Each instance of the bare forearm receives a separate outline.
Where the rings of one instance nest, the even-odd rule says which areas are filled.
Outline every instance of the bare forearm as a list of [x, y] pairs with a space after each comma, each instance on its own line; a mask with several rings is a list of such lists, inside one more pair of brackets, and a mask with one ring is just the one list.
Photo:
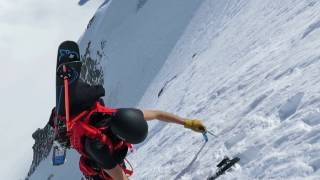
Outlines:
[[172, 123], [181, 124], [179, 125], [184, 125], [184, 118], [183, 118], [171, 113], [160, 111], [148, 110], [144, 110], [146, 111], [143, 111], [145, 119], [148, 120], [152, 120], [157, 119], [161, 121]]
[[184, 120], [183, 118], [171, 113], [165, 112], [161, 112], [161, 110], [158, 116], [158, 119], [162, 121], [174, 123], [182, 125], [184, 125]]

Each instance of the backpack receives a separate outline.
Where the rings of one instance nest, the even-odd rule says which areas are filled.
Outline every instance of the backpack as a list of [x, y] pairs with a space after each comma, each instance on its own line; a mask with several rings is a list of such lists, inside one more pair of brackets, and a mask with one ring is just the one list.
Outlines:
[[[111, 180], [107, 173], [100, 169], [101, 170], [94, 169], [85, 162], [89, 159], [86, 153], [82, 141], [83, 137], [88, 137], [92, 139], [95, 139], [99, 141], [103, 144], [107, 146], [111, 154], [116, 150], [126, 147], [129, 149], [132, 149], [132, 145], [123, 140], [119, 140], [115, 145], [108, 136], [102, 132], [106, 128], [110, 127], [97, 128], [91, 125], [90, 123], [92, 116], [98, 113], [106, 114], [112, 116], [118, 110], [103, 106], [98, 100], [89, 110], [86, 110], [76, 115], [71, 117], [70, 122], [67, 126], [69, 126], [70, 132], [69, 136], [70, 142], [71, 147], [80, 153], [81, 156], [80, 161], [80, 169], [85, 176], [97, 176], [97, 175], [105, 180]], [[121, 166], [124, 172], [129, 176], [133, 175], [133, 171], [128, 169], [123, 166]]]

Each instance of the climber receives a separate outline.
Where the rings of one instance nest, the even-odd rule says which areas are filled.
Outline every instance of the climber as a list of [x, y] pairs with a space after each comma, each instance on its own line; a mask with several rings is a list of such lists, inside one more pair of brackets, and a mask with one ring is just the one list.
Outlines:
[[[143, 142], [147, 136], [148, 132], [148, 128], [147, 121], [154, 120], [158, 120], [169, 123], [174, 123], [178, 125], [183, 125], [184, 127], [200, 133], [206, 132], [206, 128], [200, 120], [183, 118], [171, 113], [155, 110], [147, 110], [132, 108], [110, 108], [105, 106], [101, 97], [104, 96], [104, 90], [102, 86], [91, 86], [79, 80], [76, 90], [70, 103], [71, 115], [71, 121], [66, 123], [64, 116], [55, 117], [55, 110], [53, 110], [50, 120], [50, 124], [58, 130], [56, 134], [58, 140], [69, 147], [73, 148], [79, 152], [81, 156], [80, 161], [80, 169], [84, 175], [89, 180], [127, 180], [129, 176], [133, 173], [132, 170], [128, 169], [125, 164], [125, 158], [128, 151], [132, 148], [132, 144], [137, 144]], [[68, 134], [65, 126], [69, 127]]]

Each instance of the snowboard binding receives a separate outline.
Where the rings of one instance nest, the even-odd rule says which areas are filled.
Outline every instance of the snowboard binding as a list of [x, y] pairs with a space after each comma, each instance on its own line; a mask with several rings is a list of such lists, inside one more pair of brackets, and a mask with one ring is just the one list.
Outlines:
[[82, 63], [81, 61], [74, 61], [72, 62], [64, 63], [59, 65], [57, 69], [57, 77], [58, 77], [62, 80], [67, 79], [71, 81], [72, 81], [79, 78], [79, 69], [81, 69]]

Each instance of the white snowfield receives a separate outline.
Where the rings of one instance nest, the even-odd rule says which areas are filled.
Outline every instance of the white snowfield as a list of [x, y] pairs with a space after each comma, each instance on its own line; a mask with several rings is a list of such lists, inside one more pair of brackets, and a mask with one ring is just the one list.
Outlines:
[[[203, 180], [215, 173], [217, 164], [225, 155], [241, 157], [240, 162], [233, 170], [220, 177], [221, 180], [290, 179], [300, 179], [315, 180], [320, 179], [320, 16], [320, 2], [316, 0], [190, 0], [146, 0], [141, 8], [135, 9], [137, 1], [113, 0], [108, 8], [101, 7], [97, 12], [96, 20], [79, 41], [83, 52], [89, 40], [92, 41], [92, 52], [99, 50], [101, 41], [106, 41], [106, 47], [102, 48], [105, 74], [106, 101], [109, 106], [134, 106], [144, 109], [157, 109], [172, 112], [184, 117], [201, 119], [218, 138], [208, 135], [209, 140], [205, 145], [202, 135], [173, 124], [167, 124], [155, 121], [149, 124], [149, 135], [146, 141], [136, 147], [136, 151], [128, 156], [134, 167], [134, 175], [129, 179], [142, 180]], [[34, 179], [49, 176], [48, 172], [54, 173], [53, 179], [69, 179], [70, 172], [78, 171], [70, 158], [65, 167], [58, 170], [48, 165], [49, 161], [43, 163]], [[120, 6], [127, 11], [118, 11]], [[47, 174], [40, 172], [45, 167]]]

